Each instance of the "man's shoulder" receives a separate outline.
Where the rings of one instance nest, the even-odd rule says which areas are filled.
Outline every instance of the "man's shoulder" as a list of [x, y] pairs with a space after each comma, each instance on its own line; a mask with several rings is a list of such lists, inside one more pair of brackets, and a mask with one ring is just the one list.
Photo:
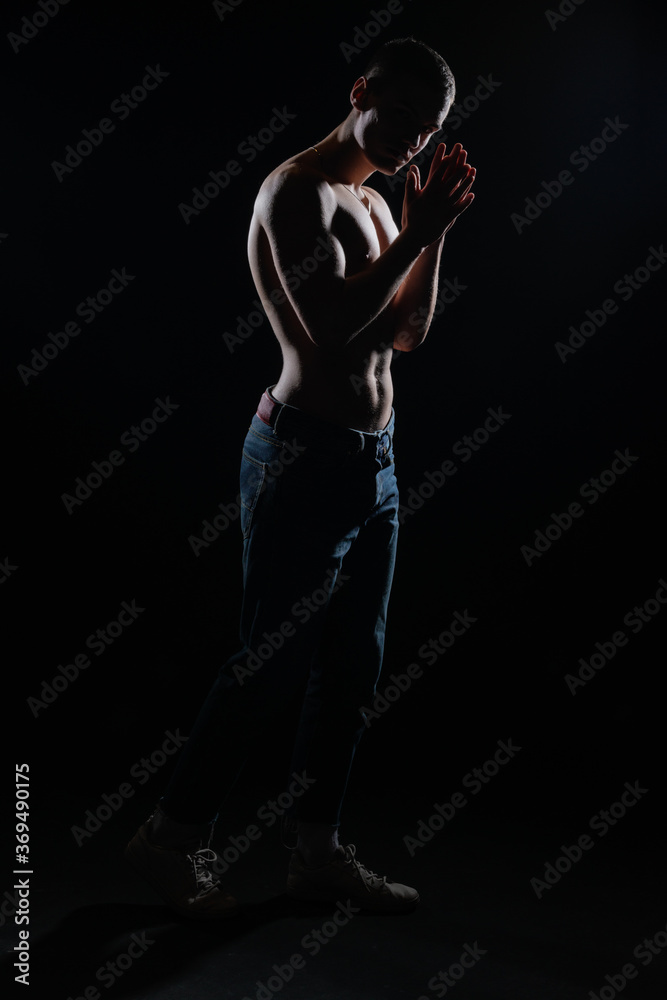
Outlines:
[[304, 197], [313, 196], [327, 200], [332, 196], [331, 188], [318, 165], [311, 162], [310, 158], [306, 155], [308, 151], [304, 151], [284, 161], [272, 170], [263, 181], [257, 196], [256, 209], [264, 212], [279, 199], [287, 203], [294, 199], [295, 204], [302, 201]]

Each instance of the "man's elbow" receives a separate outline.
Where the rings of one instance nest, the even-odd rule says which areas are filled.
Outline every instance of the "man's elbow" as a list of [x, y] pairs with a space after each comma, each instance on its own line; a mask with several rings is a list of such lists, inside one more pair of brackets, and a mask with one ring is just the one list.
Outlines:
[[430, 318], [424, 318], [423, 310], [410, 312], [409, 316], [406, 311], [399, 312], [395, 317], [394, 324], [395, 333], [393, 346], [397, 351], [408, 352], [414, 350], [423, 343], [430, 325]]
[[409, 331], [404, 329], [398, 332], [395, 336], [393, 343], [393, 349], [405, 352], [410, 352], [420, 345], [423, 338], [418, 335], [415, 331]]

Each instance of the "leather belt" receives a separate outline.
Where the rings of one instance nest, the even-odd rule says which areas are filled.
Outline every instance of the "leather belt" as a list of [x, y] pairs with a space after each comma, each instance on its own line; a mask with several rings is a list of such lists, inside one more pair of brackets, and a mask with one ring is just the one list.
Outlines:
[[257, 410], [257, 414], [261, 420], [270, 426], [273, 426], [272, 416], [277, 406], [282, 404], [275, 403], [265, 391], [262, 396]]

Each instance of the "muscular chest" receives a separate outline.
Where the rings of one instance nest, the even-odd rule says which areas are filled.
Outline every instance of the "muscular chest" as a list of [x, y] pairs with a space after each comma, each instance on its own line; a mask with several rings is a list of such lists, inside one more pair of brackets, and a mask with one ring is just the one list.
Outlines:
[[396, 236], [397, 230], [392, 218], [388, 219], [373, 206], [370, 215], [367, 209], [350, 191], [344, 191], [338, 195], [338, 207], [333, 220], [332, 231], [339, 241], [345, 254], [345, 274], [349, 276], [363, 270], [387, 248]]

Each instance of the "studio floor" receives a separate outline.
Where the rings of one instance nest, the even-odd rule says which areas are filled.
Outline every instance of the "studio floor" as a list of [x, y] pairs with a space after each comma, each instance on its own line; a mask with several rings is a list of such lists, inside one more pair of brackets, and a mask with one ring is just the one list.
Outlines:
[[[332, 905], [291, 902], [284, 892], [289, 853], [281, 844], [277, 822], [231, 864], [224, 883], [243, 905], [243, 916], [218, 922], [191, 922], [172, 914], [124, 862], [122, 848], [150, 803], [130, 802], [74, 852], [70, 831], [55, 818], [50, 831], [44, 826], [33, 846], [37, 877], [32, 879], [31, 986], [23, 995], [63, 1000], [111, 998], [269, 1000], [276, 995], [297, 1000], [364, 1000], [454, 996], [459, 1000], [609, 1000], [621, 993], [630, 1000], [660, 1000], [667, 984], [667, 944], [662, 839], [651, 823], [651, 804], [592, 838], [590, 847], [569, 863], [562, 848], [575, 858], [573, 842], [580, 833], [569, 819], [560, 829], [504, 812], [501, 796], [478, 801], [428, 837], [429, 815], [424, 815], [423, 844], [416, 846], [417, 823], [404, 817], [419, 815], [420, 802], [389, 803], [384, 792], [378, 799], [355, 797], [342, 840], [356, 843], [359, 859], [377, 872], [418, 887], [422, 900], [413, 913], [388, 917], [359, 913], [344, 899]], [[230, 845], [226, 837], [243, 833], [241, 821], [228, 832], [216, 831], [215, 845], [220, 852]], [[11, 949], [17, 928], [5, 917], [2, 934]], [[550, 886], [545, 879], [547, 862], [553, 863]], [[71, 819], [72, 801], [63, 807]], [[235, 807], [243, 814], [242, 796]]]

